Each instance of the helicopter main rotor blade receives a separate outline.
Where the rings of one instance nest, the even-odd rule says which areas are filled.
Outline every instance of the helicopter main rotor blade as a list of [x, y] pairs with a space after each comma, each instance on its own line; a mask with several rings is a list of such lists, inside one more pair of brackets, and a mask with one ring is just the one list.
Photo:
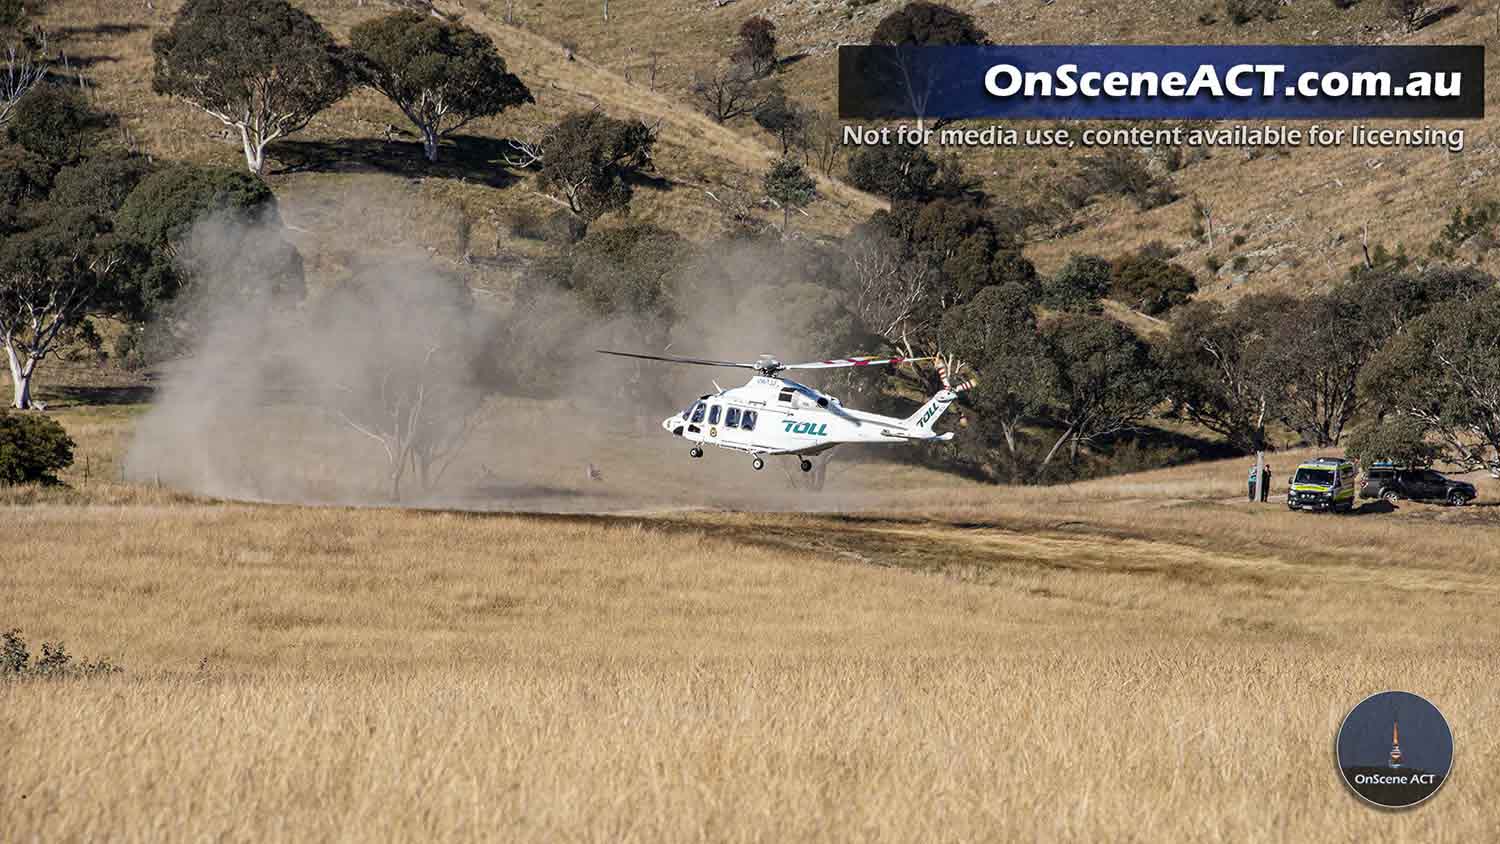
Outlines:
[[754, 369], [758, 368], [756, 364], [702, 359], [674, 356], [644, 354], [606, 350], [595, 350], [599, 353], [623, 357], [678, 363], [738, 368]]
[[812, 362], [783, 365], [784, 369], [809, 370], [852, 367], [886, 365], [896, 365], [921, 361], [931, 360], [931, 357], [890, 357], [859, 356], [853, 357]]

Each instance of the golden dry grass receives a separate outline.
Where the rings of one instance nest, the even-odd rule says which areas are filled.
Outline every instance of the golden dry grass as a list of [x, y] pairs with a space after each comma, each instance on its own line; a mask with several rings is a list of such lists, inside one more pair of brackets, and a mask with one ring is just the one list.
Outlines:
[[[114, 483], [65, 495], [10, 498], [0, 517], [22, 551], [0, 564], [0, 624], [127, 667], [115, 678], [0, 683], [0, 826], [11, 840], [317, 839], [732, 840], [1475, 840], [1495, 828], [1490, 759], [1500, 743], [1488, 680], [1497, 670], [1495, 522], [1478, 509], [1461, 521], [1434, 507], [1350, 518], [1299, 516], [1237, 502], [1242, 465], [1208, 464], [1047, 490], [992, 489], [883, 466], [889, 489], [884, 516], [681, 512], [639, 517], [539, 516], [222, 504]], [[1372, 811], [1344, 791], [1330, 756], [1340, 717], [1365, 694], [1392, 686], [1427, 694], [1451, 719], [1458, 749], [1454, 777], [1430, 804], [1404, 815]], [[85, 452], [106, 458], [124, 436], [129, 416], [79, 408], [61, 415]]]

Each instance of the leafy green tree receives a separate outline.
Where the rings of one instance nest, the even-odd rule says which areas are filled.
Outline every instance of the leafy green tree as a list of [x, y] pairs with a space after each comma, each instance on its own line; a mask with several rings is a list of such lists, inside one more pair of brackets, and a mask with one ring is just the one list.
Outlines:
[[599, 316], [629, 316], [670, 323], [674, 312], [673, 278], [690, 246], [679, 234], [649, 224], [632, 224], [606, 230], [591, 232], [573, 248], [562, 283]]
[[738, 46], [732, 58], [737, 63], [749, 66], [757, 77], [764, 76], [776, 68], [777, 60], [777, 43], [774, 23], [762, 16], [752, 16], [744, 21], [738, 32]]
[[595, 110], [570, 113], [550, 129], [539, 144], [514, 143], [518, 154], [507, 156], [508, 164], [519, 167], [539, 165], [541, 184], [561, 194], [570, 212], [586, 225], [611, 211], [627, 212], [633, 193], [630, 180], [639, 173], [652, 169], [651, 153], [656, 139], [654, 131], [639, 120], [619, 120]]
[[153, 90], [160, 94], [179, 97], [239, 131], [248, 169], [257, 174], [263, 171], [265, 146], [305, 127], [316, 114], [337, 102], [349, 89], [350, 77], [345, 61], [329, 33], [313, 17], [282, 0], [188, 0], [179, 9], [170, 29], [153, 39], [154, 67]]
[[1285, 383], [1271, 350], [1286, 314], [1295, 307], [1295, 301], [1283, 295], [1261, 294], [1248, 296], [1229, 308], [1214, 302], [1194, 302], [1183, 306], [1173, 317], [1170, 336], [1157, 350], [1166, 393], [1174, 403], [1175, 409], [1190, 420], [1222, 436], [1241, 452], [1263, 450], [1263, 425], [1279, 411]]
[[1440, 445], [1428, 439], [1428, 426], [1415, 418], [1404, 416], [1390, 416], [1354, 429], [1349, 436], [1345, 451], [1348, 456], [1367, 466], [1379, 461], [1389, 461], [1401, 467], [1428, 467], [1443, 453]]
[[1013, 466], [1022, 458], [1019, 436], [1023, 425], [1043, 415], [1059, 384], [1055, 361], [1048, 351], [1028, 299], [1016, 295], [1015, 287], [997, 285], [984, 288], [969, 303], [950, 309], [944, 316], [940, 333], [944, 350], [973, 365], [979, 375], [977, 385], [967, 397], [978, 412], [979, 425], [988, 440], [994, 432], [1003, 443]]
[[774, 86], [768, 97], [754, 113], [753, 118], [759, 126], [777, 137], [781, 144], [783, 157], [789, 155], [792, 148], [798, 145], [807, 127], [810, 117], [809, 113], [787, 98], [783, 90], [779, 86]]
[[903, 273], [905, 280], [891, 289], [908, 290], [911, 302], [902, 321], [904, 326], [919, 332], [936, 328], [946, 310], [968, 301], [982, 289], [992, 285], [1016, 285], [1032, 304], [1041, 296], [1041, 286], [1033, 264], [1022, 255], [1017, 236], [971, 202], [939, 198], [926, 203], [896, 202], [889, 211], [876, 211], [864, 228], [886, 234], [882, 246], [899, 246], [899, 251], [874, 268]]
[[44, 158], [18, 144], [6, 144], [0, 147], [0, 235], [18, 230], [23, 225], [22, 216], [46, 197], [50, 191], [55, 174], [51, 164]]
[[117, 150], [103, 150], [94, 153], [79, 166], [66, 168], [59, 172], [50, 193], [50, 200], [70, 208], [85, 210], [102, 215], [112, 215], [119, 211], [132, 191], [153, 172], [153, 164], [146, 156]]
[[1104, 316], [1066, 315], [1046, 325], [1044, 335], [1057, 372], [1056, 388], [1050, 403], [1050, 416], [1063, 429], [1037, 468], [1041, 475], [1064, 445], [1069, 447], [1070, 461], [1076, 461], [1079, 448], [1102, 437], [1132, 430], [1161, 402], [1160, 379], [1146, 344], [1126, 327]]
[[34, 10], [42, 4], [38, 2], [23, 2], [23, 0], [0, 0], [0, 32], [11, 30], [17, 30], [23, 27], [28, 19], [28, 5]]
[[0, 341], [6, 348], [16, 408], [29, 407], [32, 378], [39, 363], [71, 339], [93, 338], [89, 315], [109, 315], [128, 320], [141, 318], [147, 309], [148, 295], [141, 286], [142, 270], [147, 261], [146, 248], [115, 232], [115, 217], [125, 195], [142, 179], [150, 166], [142, 157], [103, 151], [57, 171], [45, 196], [33, 196], [10, 215], [6, 235], [0, 238]]
[[[256, 174], [223, 168], [178, 164], [163, 169], [143, 179], [122, 203], [116, 223], [118, 233], [150, 249], [149, 264], [142, 269], [140, 284], [147, 301], [158, 302], [172, 299], [196, 277], [212, 275], [218, 285], [233, 281], [240, 286], [233, 294], [251, 298], [265, 294], [275, 297], [300, 298], [305, 289], [301, 254], [284, 238], [277, 202], [268, 185]], [[213, 227], [196, 249], [189, 242], [195, 226]]]
[[110, 116], [94, 110], [76, 87], [52, 82], [46, 82], [33, 86], [17, 103], [6, 131], [12, 141], [49, 162], [55, 167], [75, 162], [95, 145], [98, 133], [113, 123]]
[[957, 198], [972, 194], [978, 182], [966, 175], [954, 157], [935, 159], [921, 146], [902, 144], [863, 146], [851, 156], [848, 166], [848, 179], [856, 188], [896, 201], [926, 202], [939, 198]]
[[765, 191], [768, 197], [780, 205], [783, 211], [782, 236], [787, 236], [789, 229], [789, 215], [793, 209], [803, 209], [817, 197], [816, 182], [804, 169], [801, 165], [791, 158], [784, 157], [777, 160], [766, 174], [763, 181]]
[[1361, 370], [1379, 345], [1348, 301], [1336, 295], [1316, 295], [1297, 300], [1278, 321], [1270, 325], [1266, 353], [1280, 389], [1277, 401], [1277, 416], [1313, 446], [1336, 445], [1346, 426], [1363, 405], [1357, 388]]
[[1044, 298], [1047, 306], [1060, 310], [1072, 312], [1097, 312], [1100, 308], [1099, 301], [1109, 295], [1112, 279], [1112, 266], [1106, 259], [1095, 255], [1073, 254], [1057, 274], [1044, 283]]
[[1470, 301], [1496, 286], [1494, 277], [1474, 267], [1455, 267], [1437, 266], [1420, 273], [1371, 270], [1340, 286], [1335, 295], [1359, 311], [1362, 322], [1379, 330], [1365, 331], [1365, 337], [1383, 340], [1386, 335], [1400, 333], [1408, 323], [1440, 304], [1451, 300]]
[[17, 413], [0, 409], [0, 483], [11, 484], [31, 482], [57, 483], [56, 472], [72, 464], [74, 443], [59, 423], [42, 415]]
[[1500, 290], [1492, 289], [1469, 301], [1449, 300], [1411, 323], [1373, 357], [1361, 378], [1361, 388], [1378, 409], [1422, 424], [1442, 443], [1446, 460], [1471, 468], [1500, 469]]
[[942, 4], [923, 2], [909, 2], [880, 20], [871, 36], [870, 43], [891, 45], [910, 44], [922, 46], [972, 46], [989, 44], [988, 34], [976, 24], [971, 16]]
[[358, 24], [350, 33], [359, 78], [391, 100], [421, 132], [427, 160], [436, 162], [440, 140], [476, 119], [494, 115], [508, 108], [535, 101], [528, 87], [509, 71], [490, 38], [468, 27], [407, 9]]
[[1186, 302], [1198, 289], [1195, 277], [1188, 270], [1159, 258], [1141, 254], [1134, 254], [1117, 259], [1113, 264], [1110, 297], [1133, 309], [1149, 315], [1156, 316]]

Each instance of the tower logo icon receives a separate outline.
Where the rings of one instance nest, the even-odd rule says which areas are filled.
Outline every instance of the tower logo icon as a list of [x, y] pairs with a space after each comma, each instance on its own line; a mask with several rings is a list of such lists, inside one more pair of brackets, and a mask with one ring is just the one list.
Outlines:
[[1417, 805], [1431, 797], [1447, 779], [1452, 766], [1453, 738], [1447, 720], [1433, 704], [1419, 695], [1402, 691], [1387, 691], [1370, 696], [1355, 706], [1341, 724], [1336, 742], [1337, 761], [1344, 781], [1355, 794], [1374, 805], [1389, 808], [1404, 808]]

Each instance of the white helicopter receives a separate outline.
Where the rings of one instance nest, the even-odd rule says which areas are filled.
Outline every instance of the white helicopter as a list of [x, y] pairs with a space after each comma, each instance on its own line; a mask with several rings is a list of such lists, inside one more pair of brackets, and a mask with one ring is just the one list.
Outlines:
[[[959, 394], [975, 386], [973, 378], [954, 385], [948, 380], [963, 364], [937, 357], [854, 357], [785, 365], [770, 355], [761, 355], [755, 363], [725, 361], [602, 350], [598, 353], [631, 358], [689, 364], [750, 369], [759, 373], [743, 386], [726, 390], [715, 383], [716, 392], [703, 395], [687, 409], [661, 422], [666, 431], [694, 443], [688, 454], [695, 459], [703, 456], [705, 444], [748, 453], [755, 471], [765, 468], [765, 455], [797, 455], [802, 472], [812, 472], [815, 466], [809, 458], [846, 443], [894, 443], [916, 441], [949, 441], [955, 434], [934, 432], [934, 424]], [[944, 387], [905, 420], [847, 408], [835, 397], [776, 374], [788, 370], [811, 370], [910, 363], [934, 359]]]

